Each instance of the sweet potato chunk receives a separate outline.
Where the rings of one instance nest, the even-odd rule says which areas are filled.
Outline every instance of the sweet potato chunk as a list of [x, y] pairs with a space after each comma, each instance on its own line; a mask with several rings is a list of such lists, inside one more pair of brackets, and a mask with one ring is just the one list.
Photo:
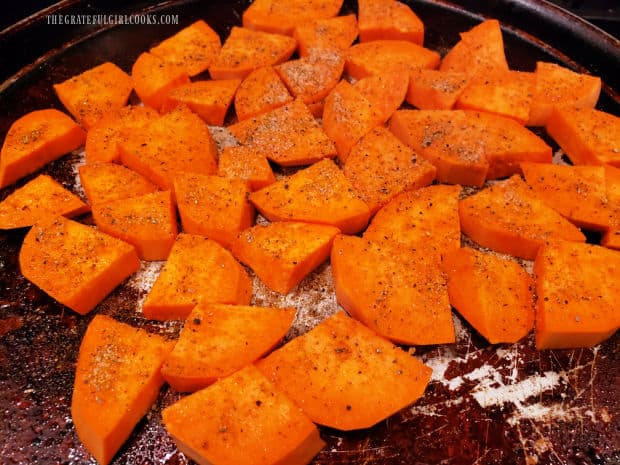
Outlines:
[[155, 185], [139, 174], [123, 166], [114, 163], [97, 162], [80, 166], [78, 170], [82, 186], [91, 205], [96, 205], [123, 199], [141, 196], [158, 190]]
[[242, 146], [225, 148], [219, 156], [218, 165], [218, 175], [232, 179], [239, 179], [246, 182], [250, 190], [257, 190], [267, 186], [275, 182], [275, 177], [272, 169], [266, 157], [252, 147]]
[[460, 72], [454, 72], [424, 69], [418, 69], [410, 73], [409, 85], [406, 97], [407, 102], [416, 107], [423, 110], [451, 110], [455, 105], [457, 100], [469, 82], [467, 74]]
[[325, 19], [321, 19], [297, 25], [292, 36], [297, 40], [299, 56], [306, 57], [327, 50], [344, 50], [351, 46], [358, 34], [358, 27], [355, 15], [352, 14]]
[[424, 37], [424, 25], [420, 19], [411, 9], [408, 5], [394, 0], [358, 0], [359, 30], [360, 42], [365, 42], [384, 39], [393, 40], [405, 40], [410, 41], [419, 45], [423, 45]]
[[408, 78], [401, 73], [386, 73], [371, 76], [361, 79], [354, 84], [354, 88], [364, 97], [370, 102], [380, 121], [384, 122], [388, 120], [392, 115], [402, 104], [406, 96], [409, 81]]
[[179, 67], [169, 63], [157, 56], [146, 52], [140, 55], [134, 63], [132, 67], [132, 82], [136, 93], [144, 104], [154, 109], [159, 111], [165, 102], [167, 94], [174, 88], [190, 82], [187, 72]]
[[620, 250], [620, 169], [608, 165], [604, 167], [605, 173], [605, 182], [607, 202], [607, 209], [609, 214], [608, 221], [609, 227], [603, 235], [601, 239], [601, 245], [613, 249]]
[[275, 71], [273, 67], [269, 66], [265, 66], [252, 71], [242, 82], [239, 87], [235, 96], [234, 105], [239, 122], [273, 110], [292, 101], [293, 99], [283, 82]]

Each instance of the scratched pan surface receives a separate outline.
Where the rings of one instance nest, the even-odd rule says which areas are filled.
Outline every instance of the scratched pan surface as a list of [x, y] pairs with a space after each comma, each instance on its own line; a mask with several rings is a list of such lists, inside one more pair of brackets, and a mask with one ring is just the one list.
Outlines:
[[[417, 348], [417, 355], [435, 370], [424, 398], [371, 429], [346, 434], [328, 429], [320, 429], [327, 446], [314, 460], [314, 465], [372, 463], [381, 464], [620, 464], [620, 368], [617, 335], [593, 349], [536, 352], [532, 336], [517, 345], [490, 346], [456, 315], [457, 343], [451, 346]], [[76, 357], [82, 334], [95, 313], [109, 314], [118, 319], [173, 338], [179, 331], [179, 323], [162, 324], [146, 321], [138, 309], [161, 264], [145, 264], [138, 274], [123, 284], [90, 315], [82, 317], [56, 303], [18, 274], [17, 254], [25, 231], [0, 232], [0, 464], [87, 464], [93, 462], [78, 441], [71, 422], [69, 407]], [[140, 52], [198, 18], [205, 19], [224, 37], [248, 2], [209, 1], [205, 2], [167, 2], [147, 11], [179, 15], [179, 26], [119, 26], [101, 29], [95, 26], [48, 26], [41, 14], [0, 36], [0, 81], [6, 81], [0, 88], [0, 138], [4, 137], [11, 122], [28, 111], [46, 107], [61, 107], [50, 86], [108, 59], [128, 70]], [[537, 59], [551, 60], [601, 75], [606, 85], [599, 107], [620, 115], [616, 91], [620, 90], [620, 50], [618, 42], [546, 3], [527, 1], [464, 1], [459, 5], [426, 1], [410, 1], [427, 26], [427, 45], [444, 53], [457, 39], [457, 33], [474, 25], [482, 15], [498, 17], [505, 25], [506, 48], [510, 64], [516, 69], [532, 70]], [[329, 265], [323, 265], [287, 297], [273, 295], [256, 281], [255, 304], [296, 305], [299, 313], [289, 337], [301, 334], [338, 308], [334, 298]], [[159, 422], [161, 409], [180, 397], [173, 391], [164, 387], [156, 405], [139, 424], [113, 464], [184, 464], [188, 461], [176, 449]], [[145, 4], [124, 5], [117, 1], [62, 1], [56, 12], [79, 14], [140, 12]], [[74, 171], [82, 156], [74, 153], [44, 169], [79, 194]], [[0, 192], [2, 199], [14, 189], [10, 187]], [[344, 11], [353, 11], [353, 5], [346, 3]]]

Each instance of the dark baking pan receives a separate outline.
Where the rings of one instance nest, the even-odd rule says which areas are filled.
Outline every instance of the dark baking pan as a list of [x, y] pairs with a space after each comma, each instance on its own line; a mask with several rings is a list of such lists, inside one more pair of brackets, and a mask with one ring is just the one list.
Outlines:
[[[516, 345], [490, 346], [456, 315], [458, 339], [454, 346], [418, 348], [417, 355], [435, 369], [424, 398], [371, 429], [349, 433], [320, 429], [327, 446], [314, 460], [314, 465], [371, 463], [380, 464], [620, 464], [620, 368], [617, 335], [593, 349], [536, 352], [532, 336]], [[77, 350], [85, 328], [95, 313], [103, 313], [147, 330], [173, 336], [179, 331], [179, 323], [163, 324], [145, 320], [137, 309], [153, 267], [140, 271], [141, 280], [131, 279], [122, 285], [89, 315], [82, 317], [58, 304], [21, 277], [16, 259], [25, 231], [0, 232], [0, 464], [75, 465], [93, 463], [75, 435], [69, 409]], [[126, 4], [120, 1], [62, 1], [1, 33], [0, 41], [0, 140], [12, 122], [28, 111], [48, 107], [62, 108], [50, 86], [108, 59], [128, 71], [136, 57], [158, 41], [202, 17], [224, 37], [232, 25], [239, 23], [240, 15], [249, 2], [221, 0]], [[508, 59], [514, 69], [532, 70], [537, 60], [552, 61], [602, 76], [605, 84], [599, 107], [620, 115], [620, 42], [548, 2], [528, 0], [464, 0], [452, 2], [417, 0], [409, 2], [428, 27], [426, 45], [443, 53], [458, 40], [458, 34], [488, 16], [502, 20]], [[160, 424], [160, 410], [180, 396], [164, 387], [156, 406], [144, 418], [114, 460], [114, 464], [187, 464]], [[287, 303], [296, 304], [301, 315], [298, 333], [336, 309], [330, 291], [329, 268], [324, 266], [308, 278], [288, 298]], [[139, 12], [178, 15], [179, 25], [66, 26], [48, 24], [47, 14], [125, 14]], [[70, 188], [77, 189], [73, 166], [78, 154], [58, 160], [44, 170]], [[274, 296], [264, 292], [255, 297], [258, 304], [283, 304]], [[354, 2], [346, 2], [343, 12], [354, 12]], [[0, 198], [6, 197], [15, 187], [0, 190]]]

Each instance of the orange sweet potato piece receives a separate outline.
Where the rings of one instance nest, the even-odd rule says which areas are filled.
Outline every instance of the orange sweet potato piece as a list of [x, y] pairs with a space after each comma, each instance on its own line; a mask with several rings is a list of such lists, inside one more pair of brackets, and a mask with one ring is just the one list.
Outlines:
[[114, 163], [96, 162], [89, 164], [83, 165], [78, 168], [79, 172], [80, 180], [90, 204], [93, 205], [103, 204], [112, 201], [135, 197], [154, 192], [158, 190], [156, 186], [145, 178], [137, 173], [123, 166]]
[[408, 354], [354, 320], [340, 312], [321, 323], [308, 333], [294, 339], [258, 363], [258, 368], [288, 396], [299, 405], [314, 422], [342, 430], [352, 430], [370, 427], [414, 402], [422, 395], [429, 380], [432, 370]]
[[191, 392], [207, 387], [220, 378], [226, 377], [263, 356], [274, 348], [285, 335], [292, 323], [295, 313], [295, 308], [270, 308], [213, 304], [198, 304], [189, 315], [173, 350], [166, 358], [161, 371], [164, 378], [176, 391]]
[[324, 445], [316, 427], [290, 399], [272, 385], [252, 364], [230, 376], [220, 380], [211, 386], [184, 398], [162, 411], [164, 426], [184, 454], [200, 465], [254, 464], [259, 465], [307, 465]]
[[161, 111], [169, 111], [182, 104], [187, 106], [208, 124], [218, 126], [222, 126], [227, 112], [233, 100], [236, 91], [241, 82], [241, 80], [231, 80], [205, 81], [194, 82], [177, 87], [170, 91]]
[[54, 90], [65, 107], [84, 128], [88, 129], [98, 122], [104, 116], [120, 109], [125, 106], [133, 88], [131, 77], [113, 63], [106, 62], [58, 84], [54, 84]]
[[233, 26], [229, 36], [223, 45], [219, 54], [209, 68], [209, 73], [213, 79], [242, 79], [249, 75], [252, 71], [260, 67], [278, 64], [288, 60], [296, 48], [296, 41], [290, 37]]
[[444, 255], [443, 268], [447, 275], [450, 303], [470, 324], [492, 344], [503, 343], [515, 343], [527, 335], [532, 330], [534, 323], [534, 281], [518, 263], [469, 248], [451, 250]]
[[424, 69], [413, 70], [410, 74], [409, 85], [406, 97], [406, 101], [417, 108], [424, 110], [451, 110], [455, 105], [457, 100], [469, 82], [467, 74], [460, 72], [455, 72]]
[[435, 167], [424, 159], [420, 159], [409, 147], [403, 144], [389, 131], [383, 127], [376, 127], [363, 137], [352, 149], [346, 160], [343, 170], [344, 174], [373, 214], [395, 196], [403, 191], [417, 189], [431, 184], [435, 177], [436, 171]]
[[601, 245], [613, 249], [620, 250], [620, 168], [616, 168], [608, 165], [604, 166], [605, 174], [605, 180], [607, 203], [607, 207], [609, 214], [608, 220], [609, 228], [603, 235], [601, 239]]
[[293, 166], [310, 164], [325, 158], [330, 158], [336, 156], [336, 148], [323, 129], [310, 112], [307, 106], [300, 99], [292, 102], [274, 110], [229, 126], [229, 130], [242, 145], [247, 145], [276, 163], [285, 166]]
[[0, 229], [13, 229], [31, 226], [48, 215], [70, 217], [79, 215], [88, 212], [89, 208], [79, 197], [67, 190], [63, 186], [47, 175], [40, 175], [12, 193], [0, 202]]
[[78, 148], [84, 143], [85, 133], [74, 121], [62, 112], [52, 109], [32, 111], [19, 118], [12, 124], [7, 133], [0, 151], [0, 188], [4, 188], [21, 178], [38, 170], [48, 163], [59, 158], [69, 152]]
[[179, 173], [188, 172], [203, 174], [215, 174], [217, 170], [217, 148], [206, 124], [199, 117], [186, 107], [181, 106], [149, 123], [139, 130], [126, 135], [126, 139], [120, 142], [119, 147], [122, 163], [131, 169], [139, 173], [163, 189], [172, 189], [174, 175]]
[[140, 258], [144, 260], [165, 260], [168, 256], [178, 233], [177, 228], [176, 212], [171, 191], [159, 191], [140, 196], [115, 200], [93, 206], [93, 218], [99, 230], [134, 245]]
[[33, 226], [25, 237], [19, 255], [20, 271], [26, 278], [62, 304], [81, 314], [85, 314], [90, 311], [121, 282], [140, 268], [140, 262], [133, 246], [82, 224], [59, 217], [48, 217]]
[[618, 307], [620, 300], [620, 289], [617, 278], [617, 271], [620, 266], [620, 252], [589, 244], [582, 244], [559, 240], [549, 242], [540, 248], [534, 264], [537, 285], [536, 338], [536, 346], [538, 350], [545, 349], [590, 347], [601, 342], [611, 336], [620, 326], [620, 314]]
[[179, 234], [165, 265], [143, 304], [143, 312], [146, 318], [160, 320], [185, 319], [196, 304], [200, 302], [248, 305], [252, 294], [252, 283], [246, 272], [230, 253], [216, 242], [201, 236], [185, 234]]
[[252, 148], [244, 146], [239, 146], [235, 147], [227, 147], [220, 154], [218, 162], [218, 175], [232, 179], [239, 179], [245, 181], [251, 191], [261, 189], [275, 182], [275, 177], [272, 169], [266, 157]]
[[339, 158], [344, 162], [347, 158], [351, 149], [363, 136], [382, 123], [380, 116], [369, 101], [352, 85], [343, 80], [338, 84], [326, 98], [323, 113], [323, 127], [326, 133], [335, 143]]
[[212, 176], [190, 173], [181, 173], [176, 176], [174, 182], [175, 195], [184, 231], [188, 233], [205, 236], [228, 248], [239, 232], [251, 226], [255, 215], [254, 207], [247, 200], [248, 189], [245, 181], [237, 179], [229, 179], [217, 176]]
[[459, 214], [462, 231], [479, 244], [493, 250], [530, 260], [534, 259], [539, 248], [546, 241], [552, 239], [563, 239], [578, 242], [585, 242], [585, 237], [579, 230], [554, 210], [547, 206], [519, 176], [515, 175], [507, 180], [493, 185], [459, 202]]
[[190, 82], [188, 74], [182, 69], [172, 64], [168, 63], [158, 56], [145, 52], [140, 55], [134, 63], [132, 67], [132, 75], [133, 87], [143, 103], [148, 106], [156, 110], [160, 110], [166, 99], [167, 94], [174, 88]]
[[362, 96], [368, 100], [377, 114], [379, 119], [383, 122], [387, 121], [392, 115], [403, 103], [408, 87], [408, 78], [401, 73], [396, 73], [392, 73], [378, 74], [361, 79], [354, 84], [354, 88], [360, 92]]
[[247, 119], [275, 109], [281, 106], [293, 101], [293, 98], [272, 66], [265, 66], [252, 71], [242, 82], [237, 90], [234, 101], [235, 110], [239, 121]]
[[327, 50], [344, 50], [350, 47], [358, 35], [358, 27], [355, 15], [352, 14], [330, 18], [317, 20], [297, 25], [292, 36], [297, 40], [299, 56], [306, 57]]
[[423, 45], [424, 37], [424, 25], [420, 19], [411, 9], [408, 5], [394, 0], [358, 0], [359, 30], [359, 34], [360, 42], [365, 42], [384, 39], [395, 40], [403, 40], [410, 41], [419, 45]]
[[120, 141], [124, 140], [126, 135], [134, 131], [138, 131], [143, 127], [158, 117], [158, 113], [149, 107], [139, 106], [127, 106], [116, 112], [111, 113], [100, 120], [88, 130], [85, 143], [85, 155], [86, 163], [101, 162], [120, 162], [120, 154], [118, 149], [118, 145]]
[[275, 222], [265, 226], [257, 225], [242, 232], [232, 244], [232, 252], [238, 260], [252, 268], [258, 277], [271, 289], [282, 294], [287, 294], [313, 270], [329, 257], [333, 238], [341, 232], [333, 226], [294, 222]]
[[434, 69], [439, 65], [440, 56], [435, 52], [408, 41], [396, 40], [378, 40], [354, 45], [348, 50], [345, 63], [345, 73], [357, 80], [367, 76], [385, 73], [399, 72], [404, 75], [418, 68], [427, 68]]
[[207, 23], [202, 20], [198, 20], [170, 37], [166, 39], [156, 46], [150, 49], [150, 53], [162, 59], [168, 64], [172, 65], [190, 76], [194, 76], [204, 71], [206, 71], [220, 51], [221, 47], [220, 37]]
[[244, 27], [251, 29], [287, 35], [292, 35], [294, 30], [297, 25], [316, 20], [335, 17], [340, 10], [343, 0], [254, 0], [248, 8], [244, 11], [242, 19]]
[[129, 437], [134, 427], [156, 401], [164, 381], [160, 373], [160, 368], [166, 355], [172, 348], [172, 344], [161, 337], [116, 321], [106, 315], [96, 315], [89, 325], [82, 340], [77, 362], [71, 408], [71, 416], [78, 436], [86, 448], [101, 465], [108, 464], [122, 445]]
[[589, 108], [576, 108], [568, 106], [554, 107], [548, 120], [546, 128], [547, 132], [560, 146], [573, 163], [578, 165], [585, 164], [595, 165], [608, 164], [620, 168], [620, 118], [611, 114]]
[[542, 62], [537, 62], [535, 74], [535, 86], [531, 104], [528, 126], [546, 126], [554, 106], [568, 104], [580, 108], [594, 108], [599, 98], [601, 87], [601, 78], [574, 72], [557, 64]]
[[367, 225], [370, 215], [370, 211], [368, 207], [354, 192], [353, 188], [340, 169], [330, 160], [324, 160], [251, 194], [249, 199], [263, 215], [271, 221], [296, 221], [331, 225], [336, 227], [346, 234], [352, 234], [360, 231]]

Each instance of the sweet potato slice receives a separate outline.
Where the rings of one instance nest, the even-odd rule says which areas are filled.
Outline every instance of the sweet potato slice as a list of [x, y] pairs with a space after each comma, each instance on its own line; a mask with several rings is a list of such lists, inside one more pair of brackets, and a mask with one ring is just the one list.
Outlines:
[[26, 236], [19, 254], [20, 271], [26, 278], [62, 304], [81, 314], [85, 314], [92, 310], [96, 305], [120, 283], [140, 267], [140, 262], [133, 246], [82, 224], [59, 217], [48, 217], [33, 226]]
[[239, 121], [254, 117], [275, 109], [293, 101], [293, 98], [276, 72], [271, 66], [265, 66], [252, 71], [242, 82], [238, 88], [234, 101], [235, 110]]
[[158, 117], [158, 113], [151, 108], [142, 106], [127, 106], [104, 117], [89, 129], [86, 136], [85, 147], [85, 155], [86, 163], [103, 162], [120, 162], [120, 156], [118, 144], [125, 139], [127, 134], [137, 131]]
[[578, 242], [585, 242], [585, 237], [578, 229], [554, 210], [546, 205], [520, 177], [516, 175], [507, 180], [493, 185], [459, 202], [459, 214], [462, 231], [479, 244], [493, 250], [530, 260], [534, 259], [540, 246], [550, 239], [563, 239]]
[[267, 113], [237, 123], [229, 127], [230, 132], [238, 139], [241, 144], [249, 146], [276, 163], [285, 166], [293, 166], [310, 164], [325, 158], [330, 158], [336, 156], [336, 147], [302, 101], [296, 99], [295, 101]]
[[393, 40], [403, 40], [410, 41], [419, 45], [423, 45], [424, 37], [424, 25], [420, 19], [411, 9], [408, 5], [395, 0], [358, 0], [359, 30], [359, 34], [360, 42], [365, 42], [384, 39]]
[[121, 445], [127, 440], [138, 421], [145, 415], [156, 400], [164, 381], [160, 373], [160, 368], [166, 355], [172, 348], [172, 344], [161, 337], [116, 321], [106, 315], [96, 315], [89, 325], [81, 343], [76, 369], [71, 408], [71, 416], [78, 436], [86, 448], [101, 465], [109, 464]]
[[150, 49], [150, 53], [164, 60], [166, 63], [174, 66], [181, 70], [189, 76], [194, 76], [204, 71], [206, 71], [220, 51], [221, 47], [221, 43], [219, 35], [203, 20], [198, 20], [170, 37], [166, 39], [156, 46]]
[[403, 191], [417, 189], [431, 184], [435, 177], [436, 171], [435, 167], [424, 159], [420, 158], [407, 146], [403, 144], [389, 131], [383, 127], [376, 127], [363, 137], [352, 149], [346, 160], [343, 170], [344, 174], [373, 214], [395, 196]]
[[218, 165], [218, 175], [232, 179], [239, 179], [245, 181], [251, 191], [261, 189], [275, 182], [275, 177], [272, 169], [266, 157], [252, 148], [243, 146], [225, 148], [219, 156]]
[[168, 256], [178, 233], [177, 228], [176, 212], [170, 190], [150, 193], [140, 196], [115, 200], [93, 206], [93, 218], [98, 228], [103, 232], [118, 238], [135, 246], [139, 257], [144, 260], [165, 260]]
[[545, 126], [555, 105], [570, 105], [580, 108], [594, 108], [599, 98], [601, 87], [601, 78], [575, 72], [553, 63], [537, 62], [535, 74], [535, 86], [530, 109], [530, 117], [527, 123], [528, 126]]
[[85, 133], [74, 121], [62, 112], [52, 109], [32, 111], [18, 119], [9, 128], [0, 151], [0, 188], [4, 188], [21, 178], [38, 170], [48, 163], [59, 158], [69, 152], [78, 148], [84, 143]]
[[607, 203], [607, 207], [609, 214], [608, 222], [609, 226], [608, 230], [604, 233], [601, 239], [601, 245], [613, 249], [620, 250], [620, 169], [608, 165], [604, 167], [605, 173], [605, 180]]
[[164, 426], [184, 454], [200, 465], [254, 464], [259, 465], [307, 465], [324, 445], [316, 427], [293, 402], [264, 377], [254, 366], [250, 365], [231, 376], [220, 380], [211, 386], [182, 399], [162, 412]]
[[420, 69], [410, 72], [409, 84], [406, 96], [406, 101], [417, 108], [424, 110], [451, 110], [455, 105], [457, 100], [469, 82], [467, 74], [460, 72], [453, 72], [425, 69]]
[[13, 229], [31, 226], [46, 216], [59, 216], [72, 217], [88, 212], [90, 208], [79, 197], [67, 190], [61, 185], [48, 175], [40, 175], [12, 193], [0, 202], [0, 229]]
[[169, 111], [182, 104], [187, 106], [208, 124], [218, 126], [222, 126], [227, 112], [233, 100], [236, 91], [241, 82], [241, 80], [231, 80], [205, 81], [194, 82], [177, 87], [170, 91], [161, 111]]
[[440, 56], [435, 52], [408, 41], [396, 40], [378, 40], [354, 45], [346, 52], [345, 73], [357, 80], [367, 76], [385, 73], [399, 72], [404, 75], [418, 68], [427, 68], [434, 69], [439, 65]]
[[339, 229], [332, 226], [294, 222], [276, 222], [265, 226], [257, 225], [242, 232], [232, 244], [232, 252], [238, 260], [252, 268], [258, 277], [271, 289], [282, 294], [287, 294], [313, 270], [329, 257], [332, 243], [335, 236], [340, 233]]
[[590, 347], [601, 342], [611, 336], [620, 326], [618, 306], [620, 301], [620, 286], [617, 279], [617, 271], [620, 266], [620, 252], [593, 245], [556, 240], [543, 245], [536, 257], [534, 268], [537, 283], [536, 342], [537, 350], [546, 349]]
[[354, 88], [360, 92], [360, 94], [368, 100], [377, 114], [380, 121], [384, 122], [388, 120], [392, 115], [403, 103], [408, 87], [408, 78], [401, 73], [387, 73], [370, 76], [362, 79], [354, 83]]
[[323, 113], [323, 127], [326, 133], [334, 142], [340, 159], [345, 162], [351, 149], [363, 136], [382, 123], [380, 116], [369, 101], [354, 87], [346, 81], [342, 80], [326, 98]]
[[548, 134], [556, 141], [574, 164], [592, 164], [596, 165], [607, 164], [620, 168], [620, 118], [611, 114], [589, 108], [576, 108], [568, 106], [554, 107], [547, 123], [546, 129]]
[[179, 234], [165, 265], [144, 302], [142, 311], [147, 318], [160, 320], [185, 319], [198, 302], [249, 305], [252, 292], [252, 283], [246, 272], [230, 253], [216, 242], [201, 236], [183, 234]]
[[534, 323], [534, 281], [518, 263], [496, 256], [467, 248], [461, 248], [449, 252], [444, 256], [443, 269], [447, 275], [450, 304], [481, 334], [492, 344], [503, 343], [515, 343], [527, 335], [532, 330]]
[[167, 356], [161, 371], [164, 378], [176, 391], [191, 392], [207, 387], [220, 378], [228, 376], [259, 358], [273, 349], [285, 335], [292, 323], [295, 313], [295, 308], [270, 308], [213, 304], [199, 304], [190, 313], [173, 351]]
[[370, 427], [414, 402], [422, 395], [429, 380], [432, 370], [411, 356], [343, 313], [339, 312], [321, 323], [308, 333], [294, 339], [258, 363], [258, 368], [304, 410], [309, 417], [317, 423], [342, 430], [352, 430]]
[[250, 193], [250, 200], [265, 217], [272, 221], [296, 221], [323, 224], [334, 226], [347, 234], [357, 233], [367, 225], [370, 215], [370, 211], [367, 205], [355, 194], [353, 188], [340, 169], [330, 160], [324, 160], [313, 165], [258, 191]]
[[254, 208], [247, 200], [248, 189], [245, 181], [237, 179], [229, 179], [217, 176], [211, 176], [189, 173], [181, 173], [176, 176], [174, 182], [174, 189], [177, 203], [184, 231], [188, 233], [205, 236], [219, 243], [228, 249], [232, 242], [241, 231], [251, 226], [253, 222], [255, 213]]
[[97, 205], [109, 202], [143, 195], [154, 192], [158, 190], [156, 186], [145, 178], [137, 173], [123, 166], [112, 163], [97, 162], [80, 166], [78, 170], [82, 186], [91, 205]]
[[297, 25], [316, 20], [335, 17], [340, 10], [343, 0], [255, 0], [243, 13], [242, 21], [245, 28], [287, 35], [292, 35], [294, 30]]
[[277, 34], [273, 34], [234, 26], [233, 27], [219, 54], [209, 68], [209, 73], [213, 79], [242, 79], [249, 75], [252, 71], [260, 67], [278, 64], [288, 60], [296, 48], [296, 42], [293, 38]]
[[134, 63], [132, 67], [132, 82], [136, 93], [144, 104], [154, 109], [159, 111], [165, 102], [167, 94], [174, 88], [190, 82], [188, 74], [182, 69], [172, 64], [168, 63], [158, 56], [145, 52], [140, 55]]
[[163, 189], [173, 189], [173, 179], [178, 173], [187, 172], [202, 174], [215, 174], [217, 170], [217, 148], [206, 124], [199, 117], [186, 107], [181, 106], [151, 122], [138, 131], [129, 134], [119, 145], [122, 163], [131, 169], [139, 173]]
[[125, 106], [133, 88], [131, 77], [113, 63], [106, 62], [58, 84], [54, 84], [54, 90], [65, 107], [84, 128], [88, 129], [98, 122], [101, 118]]
[[327, 50], [344, 50], [350, 47], [358, 35], [358, 27], [355, 15], [352, 14], [325, 19], [321, 19], [297, 25], [292, 36], [297, 40], [299, 56], [306, 57]]

